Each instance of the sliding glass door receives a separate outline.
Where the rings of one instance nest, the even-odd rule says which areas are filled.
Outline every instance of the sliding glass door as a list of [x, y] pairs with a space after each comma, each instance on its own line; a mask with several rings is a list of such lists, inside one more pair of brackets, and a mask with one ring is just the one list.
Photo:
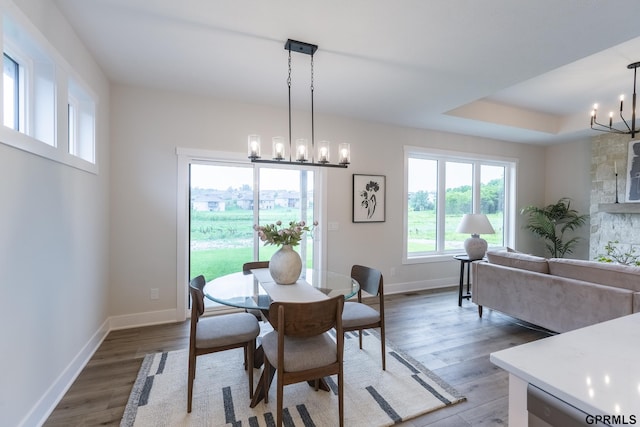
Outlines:
[[[241, 271], [243, 263], [254, 260], [268, 260], [277, 248], [273, 246], [262, 246], [253, 229], [254, 223], [265, 224], [280, 221], [287, 224], [291, 221], [304, 221], [310, 224], [313, 220], [314, 202], [314, 171], [217, 162], [192, 161], [190, 165], [189, 190], [189, 279], [201, 274], [208, 280], [230, 273]], [[300, 253], [306, 268], [312, 268], [314, 264], [314, 252], [313, 237], [311, 233], [305, 233], [305, 238], [296, 249]]]

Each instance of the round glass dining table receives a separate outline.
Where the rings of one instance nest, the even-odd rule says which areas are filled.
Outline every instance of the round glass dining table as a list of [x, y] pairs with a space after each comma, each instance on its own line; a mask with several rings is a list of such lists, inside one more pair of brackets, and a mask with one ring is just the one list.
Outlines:
[[219, 277], [210, 281], [205, 285], [204, 294], [210, 300], [223, 305], [246, 309], [255, 309], [267, 311], [272, 300], [301, 302], [315, 300], [323, 294], [329, 297], [343, 294], [346, 300], [359, 292], [359, 283], [348, 275], [322, 270], [304, 270], [299, 280], [294, 285], [276, 285], [267, 269], [256, 269], [248, 272], [238, 272]]
[[[274, 282], [268, 269], [263, 268], [226, 275], [212, 280], [205, 285], [204, 292], [205, 296], [212, 301], [229, 306], [251, 310], [260, 310], [266, 317], [272, 301], [307, 302], [342, 295], [347, 299], [357, 293], [359, 289], [359, 283], [348, 275], [319, 270], [305, 270], [296, 283], [291, 285], [279, 285]], [[254, 407], [264, 398], [272, 381], [276, 369], [272, 369], [269, 376], [263, 371], [249, 406]], [[262, 362], [262, 345], [256, 347], [255, 359], [255, 367], [259, 367]], [[319, 387], [328, 392], [329, 388], [324, 379], [320, 379]]]

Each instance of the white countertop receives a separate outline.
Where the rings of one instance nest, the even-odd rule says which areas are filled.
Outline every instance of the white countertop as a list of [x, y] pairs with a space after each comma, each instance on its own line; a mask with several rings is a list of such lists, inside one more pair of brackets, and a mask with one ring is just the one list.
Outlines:
[[640, 416], [640, 312], [616, 319], [543, 339], [490, 354], [491, 362], [523, 380], [536, 386], [591, 415], [633, 415]]

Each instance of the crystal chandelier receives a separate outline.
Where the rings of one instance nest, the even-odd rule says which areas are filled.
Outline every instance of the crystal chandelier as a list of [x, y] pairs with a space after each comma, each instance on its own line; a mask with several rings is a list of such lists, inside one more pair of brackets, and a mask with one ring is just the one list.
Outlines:
[[[287, 144], [284, 138], [279, 136], [272, 138], [272, 159], [261, 159], [261, 141], [259, 135], [248, 135], [248, 157], [255, 163], [300, 164], [305, 164], [315, 166], [347, 168], [350, 161], [350, 143], [340, 143], [338, 149], [338, 160], [337, 164], [330, 163], [330, 141], [320, 141], [316, 147], [314, 131], [314, 90], [313, 69], [314, 65], [313, 58], [318, 46], [289, 39], [285, 44], [285, 50], [288, 50], [288, 76], [287, 80], [288, 92], [288, 122], [289, 126], [288, 157], [286, 151]], [[308, 140], [304, 138], [296, 139], [295, 151], [293, 148], [291, 126], [291, 51], [309, 55], [311, 59], [311, 83], [310, 87], [311, 95], [311, 147], [308, 146]]]

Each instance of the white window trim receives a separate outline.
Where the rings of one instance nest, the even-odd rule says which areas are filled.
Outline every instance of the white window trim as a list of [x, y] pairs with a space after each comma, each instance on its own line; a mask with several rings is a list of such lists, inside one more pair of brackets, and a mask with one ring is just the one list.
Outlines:
[[[449, 161], [467, 161], [472, 163], [480, 161], [484, 164], [494, 164], [505, 167], [504, 188], [504, 204], [510, 210], [504, 217], [504, 236], [505, 246], [513, 247], [515, 242], [516, 188], [516, 177], [519, 160], [515, 158], [493, 155], [478, 154], [413, 146], [404, 146], [403, 190], [403, 243], [402, 264], [414, 264], [436, 262], [451, 259], [451, 253], [440, 253], [409, 257], [407, 249], [408, 243], [408, 162], [410, 157], [421, 157], [427, 159], [433, 159]], [[439, 218], [444, 214], [444, 194], [439, 190], [437, 206]], [[474, 193], [473, 202], [475, 212], [479, 209], [480, 197]], [[444, 168], [438, 167], [439, 182], [443, 182]], [[479, 168], [474, 168], [475, 178], [478, 179], [480, 173]], [[443, 227], [443, 222], [438, 222], [437, 227]], [[437, 231], [442, 234], [443, 229]]]
[[[72, 67], [68, 63], [19, 9], [10, 6], [0, 5], [0, 28], [5, 14], [24, 30], [33, 41], [53, 62], [55, 78], [54, 109], [54, 145], [50, 145], [27, 134], [29, 129], [32, 109], [27, 106], [27, 113], [22, 115], [26, 120], [26, 134], [0, 124], [0, 143], [65, 165], [97, 175], [99, 171], [97, 143], [95, 138], [99, 105], [99, 99], [93, 91], [87, 90], [94, 103], [94, 163], [90, 162], [69, 153], [67, 133], [68, 119], [66, 110], [68, 96], [66, 79], [70, 76], [84, 88], [88, 87], [75, 74]], [[0, 33], [0, 42], [4, 50], [5, 43], [2, 30]], [[33, 102], [28, 98], [32, 96], [27, 87], [27, 102]], [[16, 60], [24, 60], [23, 55], [17, 55]], [[27, 76], [25, 84], [29, 84], [30, 77]], [[0, 102], [0, 116], [3, 107]], [[10, 49], [9, 54], [16, 54]], [[0, 96], [2, 90], [0, 85]]]

